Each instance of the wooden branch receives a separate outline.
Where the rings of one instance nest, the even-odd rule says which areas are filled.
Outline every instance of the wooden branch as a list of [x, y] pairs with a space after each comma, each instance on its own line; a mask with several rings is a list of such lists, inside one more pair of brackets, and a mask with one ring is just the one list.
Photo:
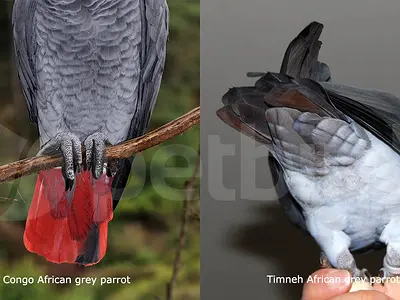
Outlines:
[[[162, 143], [167, 140], [184, 132], [200, 122], [200, 108], [197, 107], [184, 115], [140, 137], [115, 145], [107, 147], [105, 155], [110, 160], [121, 158], [127, 158], [131, 157], [135, 154]], [[63, 158], [57, 155], [55, 156], [46, 156], [34, 157], [25, 159], [5, 165], [0, 166], [0, 183], [12, 180], [38, 172], [56, 167], [62, 166]]]

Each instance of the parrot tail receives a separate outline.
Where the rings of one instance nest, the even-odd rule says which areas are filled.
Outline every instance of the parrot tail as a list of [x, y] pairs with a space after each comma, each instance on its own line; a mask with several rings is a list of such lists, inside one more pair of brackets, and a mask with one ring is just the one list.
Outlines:
[[103, 174], [99, 180], [94, 180], [88, 171], [77, 173], [75, 183], [71, 191], [65, 191], [64, 179], [60, 168], [39, 172], [33, 199], [28, 214], [24, 236], [24, 244], [29, 251], [45, 257], [49, 261], [55, 263], [73, 263], [88, 266], [98, 263], [105, 255], [107, 243], [108, 222], [113, 218], [113, 212], [111, 186], [113, 178]]

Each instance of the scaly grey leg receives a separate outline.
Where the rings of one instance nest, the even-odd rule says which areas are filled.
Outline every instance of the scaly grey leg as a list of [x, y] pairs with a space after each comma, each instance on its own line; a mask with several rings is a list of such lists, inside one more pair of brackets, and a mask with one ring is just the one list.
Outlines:
[[387, 224], [382, 233], [380, 239], [383, 242], [387, 245], [386, 250], [386, 254], [384, 258], [383, 264], [383, 268], [381, 268], [380, 272], [380, 276], [384, 278], [396, 276], [400, 276], [400, 234], [399, 236], [400, 228], [400, 219], [393, 219]]
[[106, 146], [110, 143], [107, 138], [103, 133], [97, 132], [86, 138], [84, 142], [85, 147], [86, 151], [86, 166], [85, 166], [87, 170], [92, 170], [93, 177], [96, 179], [99, 179], [103, 173], [104, 163], [106, 162], [105, 153]]
[[71, 133], [61, 132], [44, 144], [36, 156], [47, 155], [52, 155], [60, 153], [60, 151], [63, 156], [64, 160], [64, 164], [62, 168], [62, 172], [65, 182], [65, 190], [71, 190], [74, 184], [75, 173], [80, 171], [82, 162], [81, 142], [78, 137]]

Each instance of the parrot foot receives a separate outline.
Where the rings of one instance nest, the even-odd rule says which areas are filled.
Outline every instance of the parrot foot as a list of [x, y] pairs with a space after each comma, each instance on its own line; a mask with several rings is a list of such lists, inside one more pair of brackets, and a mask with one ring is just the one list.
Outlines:
[[64, 159], [64, 164], [62, 168], [62, 172], [65, 182], [65, 190], [71, 190], [74, 184], [75, 174], [76, 172], [80, 172], [82, 163], [82, 158], [81, 143], [78, 137], [71, 133], [61, 132], [44, 144], [36, 156], [47, 155], [52, 155], [61, 153]]
[[350, 292], [353, 292], [363, 290], [369, 290], [373, 289], [373, 282], [371, 282], [371, 280], [372, 276], [366, 268], [359, 270], [361, 269], [355, 268], [357, 269], [349, 270], [351, 275], [352, 275], [352, 286]]
[[[84, 144], [86, 151], [86, 162], [85, 166], [84, 166], [86, 170], [92, 170], [92, 174], [95, 179], [99, 179], [103, 173], [104, 164], [106, 161], [105, 154], [106, 146], [111, 144], [103, 133], [99, 132], [96, 132], [86, 138]], [[113, 175], [113, 169], [109, 166], [107, 171], [107, 175]], [[111, 161], [108, 165], [112, 165]]]
[[[349, 253], [345, 252], [340, 256], [340, 257], [339, 261], [341, 265], [337, 268], [346, 270], [350, 272], [351, 276], [361, 282], [365, 282], [369, 284], [372, 276], [367, 269], [361, 269], [357, 268], [355, 262], [353, 258]], [[333, 267], [329, 260], [323, 251], [322, 253], [321, 251], [320, 258], [320, 264], [321, 268], [333, 268]]]
[[400, 268], [393, 268], [389, 267], [385, 266], [387, 267], [383, 267], [379, 270], [379, 274], [378, 276], [382, 278], [384, 280], [388, 279], [390, 277], [396, 277], [400, 276]]
[[385, 281], [389, 280], [390, 278], [399, 277], [400, 277], [399, 257], [398, 252], [393, 250], [393, 248], [389, 248], [387, 253], [383, 261], [383, 266], [380, 270], [378, 276], [382, 279], [382, 283], [384, 286]]
[[398, 268], [391, 268], [383, 267], [379, 270], [378, 277], [382, 278], [381, 279], [380, 283], [384, 286], [386, 281], [387, 281], [391, 278], [400, 276], [400, 269]]
[[359, 279], [363, 281], [369, 282], [372, 277], [371, 273], [366, 269], [365, 268], [363, 269], [358, 269], [350, 270], [350, 272], [353, 278], [355, 278]]

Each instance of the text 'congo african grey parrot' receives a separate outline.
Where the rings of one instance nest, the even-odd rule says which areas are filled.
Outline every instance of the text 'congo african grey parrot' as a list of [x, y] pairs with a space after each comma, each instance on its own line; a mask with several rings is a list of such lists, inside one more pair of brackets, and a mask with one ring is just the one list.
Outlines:
[[277, 183], [282, 179], [290, 197], [282, 197], [280, 201], [292, 223], [311, 234], [322, 250], [322, 261], [334, 267], [348, 270], [355, 277], [369, 278], [368, 271], [357, 267], [353, 253], [381, 248], [386, 245], [386, 253], [380, 275], [384, 278], [400, 274], [400, 144], [398, 128], [400, 121], [400, 99], [390, 94], [374, 90], [364, 90], [332, 83], [330, 69], [325, 63], [318, 61], [319, 52], [322, 44], [319, 40], [323, 27], [321, 23], [311, 22], [290, 44], [285, 54], [280, 73], [249, 73], [250, 76], [262, 77], [252, 86], [231, 88], [223, 97], [224, 106], [217, 113], [223, 122], [267, 146], [270, 152], [270, 167]]
[[[64, 167], [39, 173], [31, 206], [28, 215], [24, 236], [24, 243], [27, 249], [55, 263], [74, 263], [88, 266], [98, 263], [106, 253], [108, 224], [119, 201], [128, 179], [133, 158], [120, 160], [116, 162], [106, 162], [104, 152], [107, 144], [116, 144], [139, 136], [145, 133], [159, 90], [165, 62], [169, 23], [169, 13], [167, 3], [163, 0], [16, 0], [13, 9], [13, 30], [18, 72], [29, 113], [30, 120], [37, 125], [40, 138], [40, 155], [62, 153], [64, 160]], [[86, 149], [86, 163], [82, 166], [82, 142]]]

